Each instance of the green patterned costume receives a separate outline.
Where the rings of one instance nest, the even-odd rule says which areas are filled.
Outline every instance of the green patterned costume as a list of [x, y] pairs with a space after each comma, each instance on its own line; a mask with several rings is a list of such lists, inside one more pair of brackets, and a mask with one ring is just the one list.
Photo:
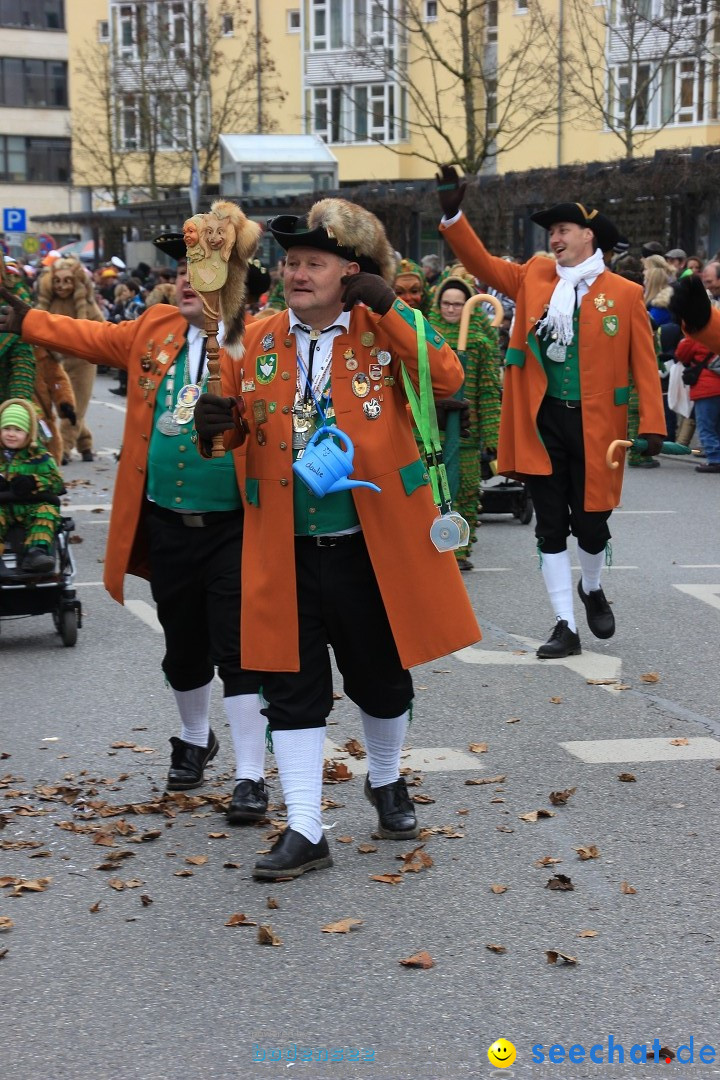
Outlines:
[[[0, 403], [10, 398], [32, 399], [34, 393], [35, 371], [35, 359], [32, 347], [13, 334], [5, 333], [0, 335]], [[12, 281], [12, 292], [27, 303], [31, 302], [29, 291], [16, 275], [7, 274], [5, 281]]]
[[[472, 544], [477, 540], [476, 532], [480, 479], [480, 453], [486, 448], [497, 449], [501, 401], [497, 334], [485, 312], [476, 306], [470, 318], [465, 356], [465, 379], [462, 395], [470, 404], [470, 436], [460, 440], [459, 459], [459, 487], [453, 505], [470, 525], [470, 546], [456, 550], [457, 560], [468, 559]], [[437, 306], [445, 287], [459, 288], [467, 294], [470, 288], [465, 269], [455, 266], [446, 272], [438, 282], [434, 304], [428, 316], [429, 323], [440, 332], [450, 346], [457, 351], [460, 323], [449, 323], [441, 315]]]
[[0, 477], [7, 482], [18, 476], [32, 476], [37, 483], [33, 495], [36, 501], [20, 502], [0, 501], [0, 555], [10, 526], [16, 523], [22, 526], [25, 531], [24, 549], [36, 547], [52, 550], [57, 529], [60, 519], [60, 508], [52, 502], [42, 502], [36, 498], [44, 493], [55, 496], [60, 494], [64, 488], [63, 480], [53, 457], [36, 442], [37, 430], [34, 407], [30, 401], [11, 398], [0, 407], [0, 420], [6, 406], [13, 404], [22, 404], [32, 416], [32, 427], [28, 443], [22, 449], [12, 450], [0, 445]]

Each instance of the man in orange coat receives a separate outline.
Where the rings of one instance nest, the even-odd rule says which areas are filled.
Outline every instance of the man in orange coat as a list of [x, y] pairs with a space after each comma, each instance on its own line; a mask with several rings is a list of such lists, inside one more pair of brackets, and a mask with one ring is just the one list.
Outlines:
[[[340, 198], [315, 203], [306, 219], [288, 215], [273, 218], [268, 228], [287, 253], [283, 284], [289, 308], [248, 328], [243, 362], [223, 362], [223, 390], [233, 397], [201, 396], [194, 419], [202, 445], [222, 431], [227, 449], [239, 449], [245, 461], [245, 530], [243, 550], [243, 665], [264, 671], [263, 692], [290, 824], [270, 853], [255, 865], [256, 878], [292, 877], [332, 864], [320, 818], [325, 723], [333, 703], [328, 644], [332, 645], [346, 693], [360, 709], [368, 758], [366, 796], [378, 812], [380, 834], [393, 840], [416, 837], [419, 825], [399, 765], [414, 692], [408, 669], [478, 641], [480, 634], [452, 552], [435, 550], [428, 534], [436, 514], [427, 468], [419, 458], [406, 407], [401, 370], [403, 362], [417, 387], [418, 347], [413, 311], [394, 295], [395, 257], [379, 221], [369, 212]], [[309, 439], [322, 424], [337, 425], [354, 443], [353, 477], [367, 486], [315, 496], [292, 467], [303, 459]], [[441, 336], [425, 324], [434, 395], [450, 398], [463, 381], [461, 364]]]
[[104, 565], [105, 588], [122, 604], [125, 573], [148, 578], [166, 640], [163, 671], [173, 691], [181, 722], [180, 736], [171, 738], [172, 753], [167, 785], [170, 791], [188, 790], [202, 785], [205, 766], [218, 754], [218, 742], [208, 720], [215, 667], [223, 683], [223, 702], [235, 748], [236, 782], [228, 813], [231, 825], [262, 819], [269, 799], [264, 784], [265, 719], [260, 712], [259, 675], [240, 668], [240, 571], [243, 513], [233, 459], [205, 461], [194, 450], [192, 424], [182, 415], [177, 423], [172, 414], [184, 384], [203, 385], [206, 377], [202, 300], [188, 285], [183, 235], [173, 234], [157, 239], [156, 246], [177, 260], [176, 306], [154, 305], [136, 320], [114, 323], [77, 319], [28, 308], [3, 290], [13, 330], [31, 343], [67, 352], [96, 364], [105, 364], [128, 372], [127, 411]]
[[533, 220], [548, 230], [553, 260], [538, 256], [520, 266], [489, 254], [460, 210], [465, 188], [453, 166], [444, 166], [438, 180], [439, 199], [444, 215], [439, 229], [460, 260], [476, 277], [516, 300], [515, 320], [507, 355], [498, 449], [498, 469], [503, 474], [521, 478], [527, 482], [536, 511], [536, 537], [545, 582], [557, 621], [549, 639], [536, 651], [539, 658], [557, 658], [581, 653], [574, 613], [571, 565], [566, 539], [571, 532], [577, 539], [582, 576], [577, 586], [591, 632], [598, 638], [612, 638], [616, 623], [599, 581], [610, 536], [608, 518], [621, 497], [622, 469], [609, 470], [604, 458], [612, 440], [626, 438], [630, 376], [638, 390], [641, 438], [647, 439], [649, 456], [660, 453], [665, 427], [660, 384], [651, 330], [640, 287], [606, 270], [602, 257], [620, 237], [610, 219], [577, 203], [563, 203], [532, 215]]

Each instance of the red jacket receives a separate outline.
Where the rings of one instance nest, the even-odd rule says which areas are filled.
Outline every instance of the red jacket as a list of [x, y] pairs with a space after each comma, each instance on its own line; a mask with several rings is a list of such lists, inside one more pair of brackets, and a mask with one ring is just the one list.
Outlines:
[[[694, 364], [700, 364], [716, 355], [714, 351], [691, 337], [686, 337], [681, 340], [676, 349], [675, 355], [677, 360], [687, 366]], [[720, 376], [703, 367], [696, 383], [689, 387], [689, 396], [692, 401], [709, 397], [720, 396]]]

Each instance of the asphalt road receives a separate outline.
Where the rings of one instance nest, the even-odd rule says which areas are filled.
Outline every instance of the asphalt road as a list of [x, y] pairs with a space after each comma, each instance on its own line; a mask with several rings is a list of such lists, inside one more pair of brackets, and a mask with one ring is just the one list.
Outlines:
[[[99, 375], [90, 417], [100, 455], [93, 465], [74, 461], [66, 470], [76, 538], [77, 584], [85, 615], [76, 648], [64, 648], [47, 615], [0, 624], [0, 928], [1, 1001], [0, 1076], [36, 1080], [143, 1080], [307, 1077], [419, 1080], [498, 1076], [604, 1078], [632, 1075], [642, 1045], [693, 1056], [694, 1064], [664, 1063], [662, 1076], [720, 1077], [718, 809], [720, 746], [718, 639], [720, 632], [720, 483], [694, 472], [694, 460], [664, 458], [660, 470], [629, 470], [621, 509], [612, 516], [614, 565], [603, 580], [619, 626], [612, 641], [595, 641], [580, 619], [583, 655], [564, 662], [537, 662], [533, 649], [549, 634], [552, 618], [535, 558], [532, 528], [505, 516], [483, 519], [473, 572], [465, 580], [485, 636], [481, 644], [415, 671], [416, 703], [405, 762], [425, 834], [417, 844], [372, 840], [374, 813], [362, 796], [364, 762], [333, 750], [362, 735], [352, 702], [340, 697], [330, 720], [328, 757], [347, 762], [353, 779], [326, 787], [326, 825], [336, 865], [292, 883], [256, 884], [249, 873], [272, 828], [227, 827], [221, 808], [232, 787], [232, 752], [217, 686], [211, 714], [222, 748], [195, 799], [162, 800], [169, 737], [177, 732], [173, 701], [159, 668], [163, 647], [146, 584], [130, 578], [125, 609], [110, 601], [101, 586], [102, 564], [125, 403], [107, 393], [113, 378]], [[518, 1057], [502, 1071], [488, 1063], [487, 1048], [500, 1036], [514, 1044]], [[323, 933], [322, 928], [346, 918], [361, 921], [347, 933]], [[428, 970], [398, 963], [423, 951], [435, 962]], [[268, 925], [283, 944], [261, 945], [255, 924]], [[573, 889], [547, 889], [556, 874], [570, 879]], [[422, 842], [424, 859], [398, 860]], [[549, 793], [570, 790], [566, 803], [554, 806]], [[577, 962], [548, 964], [548, 950]], [[280, 784], [271, 780], [271, 797], [281, 805]], [[226, 926], [240, 912], [251, 925]], [[522, 820], [537, 809], [554, 815]]]

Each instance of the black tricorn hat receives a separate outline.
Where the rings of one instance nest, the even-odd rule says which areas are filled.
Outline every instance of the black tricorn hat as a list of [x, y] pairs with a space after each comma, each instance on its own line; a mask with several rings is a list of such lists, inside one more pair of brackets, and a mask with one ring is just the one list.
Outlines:
[[531, 220], [548, 230], [553, 224], [561, 222], [570, 222], [593, 231], [598, 245], [603, 252], [610, 251], [621, 238], [618, 229], [606, 216], [595, 209], [588, 210], [580, 203], [561, 203], [531, 215]]
[[269, 289], [271, 282], [271, 278], [269, 272], [257, 259], [253, 259], [248, 263], [247, 288], [248, 295], [253, 298], [258, 298]]
[[182, 233], [174, 232], [165, 232], [154, 238], [153, 243], [158, 249], [176, 261], [186, 259], [187, 255], [185, 242]]
[[306, 216], [280, 215], [268, 220], [268, 228], [280, 246], [286, 251], [297, 246], [307, 247], [331, 253], [349, 261], [357, 262], [363, 271], [377, 274], [381, 272], [377, 262], [365, 255], [358, 255], [352, 247], [342, 245], [321, 226], [309, 229]]

